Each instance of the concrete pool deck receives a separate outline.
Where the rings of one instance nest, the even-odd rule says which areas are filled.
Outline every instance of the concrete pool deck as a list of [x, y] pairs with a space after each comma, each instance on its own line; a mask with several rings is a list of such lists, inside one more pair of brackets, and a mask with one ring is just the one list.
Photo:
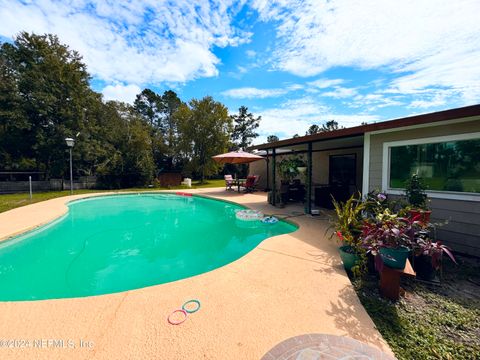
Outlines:
[[[346, 336], [376, 347], [387, 353], [391, 352], [358, 299], [341, 263], [335, 242], [324, 236], [328, 223], [316, 217], [300, 216], [290, 219], [301, 227], [295, 232], [266, 239], [255, 249], [241, 258], [225, 266], [200, 275], [170, 283], [118, 293], [91, 297], [27, 302], [0, 302], [0, 359], [259, 359], [274, 346], [284, 340], [301, 334], [318, 333]], [[49, 222], [68, 212], [66, 205], [69, 200], [93, 196], [84, 194], [53, 199], [0, 213], [0, 240]], [[240, 194], [216, 188], [184, 191], [236, 202], [269, 214], [290, 213], [301, 208], [290, 207], [278, 209], [266, 204], [266, 193]], [[200, 311], [190, 315], [182, 325], [172, 326], [167, 323], [167, 316], [187, 300], [193, 298], [200, 299], [202, 306]]]

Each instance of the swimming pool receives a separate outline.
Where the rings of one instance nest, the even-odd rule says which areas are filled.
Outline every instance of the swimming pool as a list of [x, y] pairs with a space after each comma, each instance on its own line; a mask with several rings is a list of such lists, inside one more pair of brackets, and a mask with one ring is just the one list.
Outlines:
[[234, 261], [250, 251], [266, 238], [295, 231], [297, 226], [283, 221], [273, 224], [263, 224], [259, 221], [245, 222], [236, 219], [235, 212], [244, 208], [236, 204], [198, 196], [189, 197], [172, 194], [142, 194], [104, 196], [80, 200], [69, 203], [69, 212], [63, 217], [36, 230], [0, 243], [0, 301], [33, 300], [78, 297], [111, 293], [165, 283], [204, 273]]

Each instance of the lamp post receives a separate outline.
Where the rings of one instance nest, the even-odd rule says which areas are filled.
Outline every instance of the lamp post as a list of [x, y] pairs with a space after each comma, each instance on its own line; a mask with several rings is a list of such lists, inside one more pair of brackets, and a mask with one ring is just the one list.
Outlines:
[[72, 138], [66, 138], [65, 140], [68, 147], [69, 147], [70, 157], [70, 194], [73, 195], [73, 176], [72, 157], [72, 149], [75, 143], [75, 140]]

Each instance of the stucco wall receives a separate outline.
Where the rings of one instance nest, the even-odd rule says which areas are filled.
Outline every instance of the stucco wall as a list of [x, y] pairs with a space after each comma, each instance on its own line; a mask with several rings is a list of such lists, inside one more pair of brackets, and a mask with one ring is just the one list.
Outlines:
[[[456, 251], [473, 255], [480, 256], [480, 195], [477, 201], [455, 200], [431, 198], [430, 206], [432, 211], [432, 221], [443, 221], [447, 220], [448, 224], [443, 226], [438, 229], [438, 238], [451, 246]], [[370, 155], [369, 190], [382, 189], [383, 145], [386, 142], [397, 141], [477, 132], [480, 132], [480, 116], [473, 121], [462, 122], [451, 124], [427, 127], [415, 129], [398, 131], [380, 134], [372, 134], [370, 137]]]
[[265, 189], [267, 186], [267, 174], [266, 170], [267, 166], [266, 165], [267, 161], [265, 160], [258, 160], [260, 161], [256, 161], [249, 164], [249, 175], [259, 175], [260, 177], [258, 185], [257, 184], [258, 189]]

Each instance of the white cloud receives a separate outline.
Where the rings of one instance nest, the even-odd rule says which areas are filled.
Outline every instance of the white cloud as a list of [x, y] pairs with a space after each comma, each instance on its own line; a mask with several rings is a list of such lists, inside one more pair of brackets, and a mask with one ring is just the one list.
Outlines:
[[445, 105], [455, 94], [455, 92], [450, 90], [433, 89], [417, 97], [418, 99], [411, 102], [409, 106], [411, 108], [418, 108], [423, 109], [435, 107], [439, 107]]
[[248, 72], [248, 69], [245, 67], [239, 65], [238, 67], [237, 65], [237, 69], [240, 74], [244, 74]]
[[252, 58], [253, 58], [257, 55], [256, 51], [252, 50], [248, 50], [244, 53], [246, 53], [247, 57]]
[[286, 89], [290, 91], [295, 91], [304, 89], [304, 86], [300, 84], [293, 84], [286, 86]]
[[279, 88], [263, 89], [251, 87], [246, 87], [230, 89], [222, 92], [221, 94], [228, 97], [235, 98], [249, 99], [256, 98], [263, 98], [278, 97], [286, 94], [292, 92], [304, 89], [304, 86], [300, 84], [285, 84], [284, 88]]
[[332, 91], [322, 93], [321, 96], [327, 97], [331, 97], [337, 99], [352, 97], [356, 95], [358, 91], [354, 88], [350, 88], [340, 87], [336, 86]]
[[258, 98], [277, 97], [285, 94], [289, 91], [286, 89], [262, 89], [250, 87], [244, 87], [240, 88], [230, 89], [223, 92], [222, 91], [222, 95], [233, 98]]
[[478, 20], [480, 5], [479, 0], [461, 0], [457, 1], [437, 0], [424, 1], [410, 0], [399, 1], [391, 0], [372, 0], [368, 1], [354, 0], [274, 0], [270, 1], [258, 0], [253, 3], [258, 10], [262, 20], [275, 22], [277, 34], [276, 49], [272, 55], [275, 68], [301, 76], [314, 76], [334, 67], [345, 66], [360, 69], [378, 69], [395, 75], [396, 79], [391, 84], [391, 89], [400, 93], [413, 92], [435, 86], [456, 89], [465, 103], [479, 102], [480, 96], [480, 24]]
[[349, 127], [359, 125], [363, 122], [371, 122], [378, 121], [379, 117], [375, 115], [362, 114], [358, 115], [344, 114], [340, 114], [333, 111], [328, 107], [311, 97], [306, 97], [287, 101], [278, 107], [255, 111], [263, 117], [258, 130], [260, 135], [255, 141], [256, 144], [264, 143], [268, 135], [274, 134], [281, 138], [288, 138], [296, 134], [303, 136], [311, 124], [321, 124], [332, 119], [337, 121], [340, 126]]
[[397, 106], [404, 105], [403, 96], [398, 95], [396, 96], [386, 96], [385, 94], [373, 93], [365, 94], [357, 94], [353, 99], [354, 101], [348, 103], [348, 106], [352, 108], [361, 108], [366, 110], [372, 112], [380, 108], [392, 106]]
[[336, 85], [340, 85], [346, 81], [342, 79], [333, 79], [321, 78], [314, 81], [308, 82], [307, 84], [314, 87], [321, 89], [323, 89], [331, 87]]
[[105, 100], [114, 100], [128, 103], [133, 104], [137, 94], [141, 93], [141, 88], [134, 84], [125, 85], [119, 84], [114, 85], [107, 85], [102, 91]]
[[11, 38], [21, 31], [57, 34], [62, 42], [66, 43], [83, 55], [89, 71], [94, 76], [107, 82], [118, 82], [143, 84], [147, 83], [156, 84], [167, 81], [174, 82], [184, 82], [195, 78], [217, 76], [219, 59], [212, 52], [213, 47], [236, 46], [249, 40], [251, 34], [240, 30], [231, 25], [232, 18], [239, 10], [243, 1], [237, 2], [233, 0], [216, 0], [210, 1], [196, 0], [158, 1], [154, 0], [134, 1], [98, 1], [78, 0], [72, 1], [46, 0], [35, 2], [26, 2], [18, 0], [0, 0], [0, 35]]

